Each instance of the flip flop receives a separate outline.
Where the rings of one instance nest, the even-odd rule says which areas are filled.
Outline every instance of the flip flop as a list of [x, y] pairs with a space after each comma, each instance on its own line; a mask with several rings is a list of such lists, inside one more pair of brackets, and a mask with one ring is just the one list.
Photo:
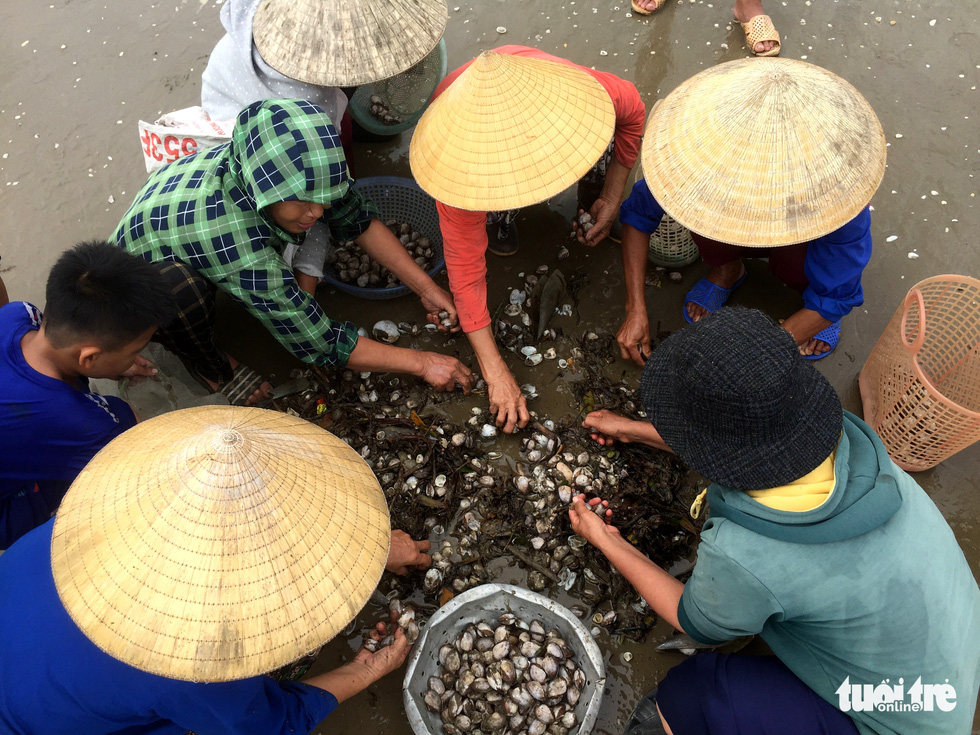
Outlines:
[[500, 257], [508, 257], [516, 254], [519, 248], [519, 239], [516, 223], [510, 223], [506, 239], [500, 239], [498, 235], [501, 226], [498, 222], [491, 225], [487, 225], [488, 247], [491, 253]]
[[642, 8], [637, 4], [636, 0], [631, 0], [631, 7], [633, 12], [639, 15], [650, 15], [660, 9], [660, 8], [666, 0], [658, 0], [653, 10], [646, 10]]
[[732, 294], [745, 280], [747, 273], [743, 274], [730, 288], [724, 288], [702, 277], [687, 294], [682, 305], [682, 315], [688, 324], [694, 324], [686, 308], [686, 303], [695, 303], [712, 313], [726, 304]]
[[[746, 42], [751, 53], [760, 57], [769, 57], [778, 56], [781, 47], [779, 34], [768, 15], [761, 14], [751, 18], [748, 22], [743, 23], [737, 20], [741, 26], [746, 38]], [[767, 52], [755, 53], [755, 44], [767, 41], [772, 41], [776, 44]]]
[[804, 359], [812, 361], [823, 359], [832, 353], [835, 349], [839, 342], [841, 333], [841, 322], [839, 319], [823, 330], [814, 335], [813, 339], [825, 342], [830, 348], [827, 352], [810, 355], [802, 355]]

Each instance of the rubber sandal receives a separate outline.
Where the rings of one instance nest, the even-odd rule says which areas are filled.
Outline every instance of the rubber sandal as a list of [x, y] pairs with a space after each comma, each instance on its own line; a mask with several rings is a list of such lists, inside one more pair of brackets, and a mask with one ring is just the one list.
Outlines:
[[488, 245], [490, 252], [500, 257], [507, 257], [516, 254], [519, 248], [519, 241], [516, 222], [509, 225], [509, 230], [506, 238], [500, 239], [498, 235], [500, 228], [500, 223], [496, 223], [491, 225], [487, 225]]
[[810, 355], [801, 355], [804, 359], [812, 361], [823, 359], [832, 353], [835, 349], [839, 342], [841, 333], [841, 322], [839, 319], [823, 330], [814, 335], [813, 339], [825, 342], [830, 348], [827, 352]]
[[637, 4], [636, 0], [631, 0], [631, 5], [632, 11], [640, 15], [646, 16], [650, 15], [659, 10], [665, 0], [658, 0], [653, 10], [646, 10], [642, 8]]
[[747, 273], [743, 274], [730, 288], [724, 288], [702, 277], [687, 294], [682, 305], [682, 315], [688, 324], [694, 323], [686, 308], [687, 303], [695, 303], [712, 313], [726, 304], [732, 294], [745, 280]]
[[[247, 401], [252, 395], [266, 380], [263, 376], [247, 365], [241, 363], [234, 369], [231, 379], [219, 386], [216, 392], [224, 395], [232, 406], [245, 406]], [[265, 407], [271, 405], [271, 399], [267, 398], [250, 405], [253, 407]]]
[[[778, 56], [781, 47], [779, 34], [768, 15], [761, 14], [753, 17], [746, 23], [736, 20], [741, 26], [746, 38], [746, 42], [750, 51], [755, 55], [761, 57], [769, 57]], [[755, 44], [766, 41], [772, 41], [776, 43], [768, 52], [755, 53]]]

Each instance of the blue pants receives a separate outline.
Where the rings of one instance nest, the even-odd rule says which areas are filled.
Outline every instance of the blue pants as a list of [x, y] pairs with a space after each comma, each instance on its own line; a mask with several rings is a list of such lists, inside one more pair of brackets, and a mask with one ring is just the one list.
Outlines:
[[752, 656], [703, 653], [688, 660], [670, 670], [658, 687], [656, 701], [667, 724], [675, 735], [858, 735], [852, 720], [810, 689], [774, 656]]

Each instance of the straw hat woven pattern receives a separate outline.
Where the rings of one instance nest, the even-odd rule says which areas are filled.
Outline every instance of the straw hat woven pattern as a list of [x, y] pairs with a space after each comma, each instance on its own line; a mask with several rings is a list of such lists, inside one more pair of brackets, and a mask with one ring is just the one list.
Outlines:
[[866, 99], [849, 83], [824, 69], [801, 61], [777, 58], [752, 58], [720, 64], [690, 78], [669, 94], [651, 115], [642, 149], [643, 173], [653, 195], [670, 215], [693, 232], [724, 243], [763, 247], [795, 244], [828, 234], [851, 220], [868, 204], [884, 175], [886, 148], [882, 127]]
[[531, 205], [551, 197], [577, 182], [597, 161], [610, 144], [615, 127], [615, 112], [609, 95], [595, 79], [582, 70], [557, 62], [513, 56], [484, 51], [429, 107], [417, 125], [410, 147], [411, 170], [417, 182], [428, 194], [447, 205], [472, 211], [499, 211]]
[[52, 568], [59, 597], [75, 623], [101, 650], [139, 669], [176, 679], [211, 682], [241, 679], [275, 669], [322, 645], [351, 621], [374, 591], [387, 559], [390, 531], [385, 498], [371, 470], [355, 451], [326, 431], [290, 415], [252, 408], [210, 406], [173, 412], [142, 422], [107, 445], [77, 477], [56, 515], [52, 543]]
[[287, 77], [312, 84], [327, 86], [353, 86], [375, 82], [401, 73], [425, 58], [441, 39], [448, 20], [448, 13], [444, 0], [414, 0], [410, 2], [387, 0], [263, 0], [256, 11], [253, 23], [253, 39], [262, 57], [268, 64]]

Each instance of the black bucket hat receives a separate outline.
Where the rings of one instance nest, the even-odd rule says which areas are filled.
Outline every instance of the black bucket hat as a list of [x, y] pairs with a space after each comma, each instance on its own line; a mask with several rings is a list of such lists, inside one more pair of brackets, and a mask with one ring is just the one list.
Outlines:
[[649, 418], [664, 440], [687, 464], [712, 482], [741, 491], [782, 486], [811, 472], [831, 454], [842, 432], [842, 407], [839, 398], [827, 380], [800, 355], [793, 338], [763, 313], [749, 308], [723, 308], [666, 339], [649, 357], [641, 381], [641, 399]]

